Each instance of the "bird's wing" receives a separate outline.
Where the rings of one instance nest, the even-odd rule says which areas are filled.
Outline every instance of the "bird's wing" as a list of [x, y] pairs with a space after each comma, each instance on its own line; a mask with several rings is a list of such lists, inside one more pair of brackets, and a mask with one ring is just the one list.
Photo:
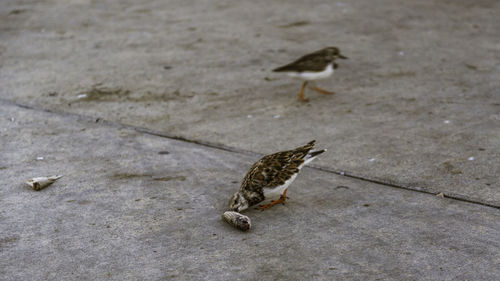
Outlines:
[[296, 72], [311, 71], [323, 71], [330, 62], [325, 59], [324, 56], [318, 54], [318, 51], [304, 56], [291, 63], [277, 68], [272, 71], [277, 72], [285, 72], [292, 71]]
[[299, 172], [300, 165], [303, 164], [308, 153], [314, 146], [314, 140], [305, 145], [293, 150], [280, 152], [266, 156], [261, 159], [253, 165], [243, 181], [243, 187], [248, 190], [262, 190], [262, 188], [273, 188], [282, 185], [295, 174]]

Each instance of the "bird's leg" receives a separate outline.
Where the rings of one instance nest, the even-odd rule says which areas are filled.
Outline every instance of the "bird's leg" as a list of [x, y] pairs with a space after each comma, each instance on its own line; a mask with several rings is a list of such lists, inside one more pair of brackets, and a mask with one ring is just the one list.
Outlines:
[[326, 94], [331, 95], [336, 93], [332, 92], [316, 87], [309, 87], [313, 90], [323, 94]]
[[304, 82], [301, 88], [298, 98], [300, 101], [307, 102], [308, 100], [309, 99], [304, 98], [304, 91], [306, 86], [308, 82], [309, 81], [304, 81]]
[[280, 199], [283, 199], [283, 205], [285, 204], [285, 200], [290, 198], [287, 196], [286, 195], [287, 189], [285, 189], [283, 193], [280, 197]]
[[286, 193], [287, 189], [285, 189], [283, 193], [280, 197], [279, 199], [271, 201], [269, 204], [265, 205], [260, 205], [258, 209], [262, 210], [263, 211], [268, 209], [275, 205], [282, 203], [284, 206], [285, 204], [285, 202], [289, 197], [286, 196]]

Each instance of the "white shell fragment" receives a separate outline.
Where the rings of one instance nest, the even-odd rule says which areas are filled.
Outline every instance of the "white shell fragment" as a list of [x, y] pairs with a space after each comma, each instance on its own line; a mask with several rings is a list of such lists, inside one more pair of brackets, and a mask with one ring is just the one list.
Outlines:
[[251, 222], [250, 218], [237, 212], [231, 211], [227, 211], [222, 215], [222, 219], [227, 222], [227, 223], [240, 230], [244, 231], [248, 231], [251, 227]]
[[57, 180], [63, 176], [61, 175], [55, 175], [57, 176], [41, 177], [36, 177], [29, 180], [26, 183], [32, 187], [35, 191], [38, 191], [48, 186], [53, 183]]

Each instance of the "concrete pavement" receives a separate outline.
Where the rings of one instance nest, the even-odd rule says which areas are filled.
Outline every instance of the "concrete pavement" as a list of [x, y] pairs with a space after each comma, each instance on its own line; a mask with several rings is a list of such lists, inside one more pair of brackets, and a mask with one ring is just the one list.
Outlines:
[[[1, 136], [0, 179], [5, 183], [0, 192], [0, 280], [166, 280], [254, 280], [332, 280], [491, 280], [498, 276], [499, 253], [500, 98], [499, 37], [500, 23], [497, 19], [498, 1], [337, 1], [158, 1], [53, 1], [3, 1], [0, 5], [0, 122]], [[249, 211], [255, 227], [248, 234], [240, 233], [222, 222], [219, 216], [250, 165], [262, 155], [302, 144], [312, 139], [328, 151], [301, 174], [290, 190], [290, 203], [265, 212]], [[330, 45], [338, 46], [349, 59], [342, 62], [333, 77], [317, 84], [338, 94], [326, 97], [308, 90], [309, 104], [296, 101], [301, 82], [271, 73], [272, 69], [306, 53]], [[21, 184], [30, 177], [60, 173], [66, 176], [45, 190], [36, 193]], [[441, 191], [447, 198], [433, 196]]]
[[[0, 50], [2, 65], [0, 69], [1, 96], [23, 103], [66, 112], [74, 112], [152, 129], [170, 135], [266, 154], [314, 138], [332, 150], [316, 164], [337, 171], [416, 190], [423, 190], [496, 206], [500, 206], [498, 186], [500, 139], [500, 123], [499, 23], [495, 13], [500, 7], [498, 1], [454, 1], [449, 3], [432, 1], [405, 2], [389, 0], [332, 2], [323, 0], [302, 2], [262, 1], [243, 2], [225, 1], [199, 1], [189, 4], [184, 1], [99, 1], [82, 0], [78, 1], [39, 1], [32, 3], [5, 2], [0, 6], [3, 17]], [[310, 104], [301, 104], [296, 101], [301, 82], [274, 74], [269, 71], [304, 54], [329, 45], [336, 45], [351, 59], [343, 61], [332, 79], [318, 83], [323, 87], [337, 92], [335, 96], [325, 96], [309, 91]]]
[[[3, 187], [0, 191], [0, 275], [2, 280], [307, 280], [491, 280], [498, 277], [500, 216], [498, 209], [366, 182], [307, 167], [290, 188], [288, 205], [280, 205], [264, 212], [253, 210], [244, 213], [253, 219], [253, 228], [245, 234], [222, 222], [220, 217], [232, 192], [237, 189], [243, 175], [257, 158], [245, 155], [141, 133], [135, 130], [72, 115], [61, 115], [25, 108], [2, 102], [0, 123], [2, 130], [1, 164]], [[37, 193], [22, 183], [28, 178], [56, 173], [65, 175], [59, 181]]]

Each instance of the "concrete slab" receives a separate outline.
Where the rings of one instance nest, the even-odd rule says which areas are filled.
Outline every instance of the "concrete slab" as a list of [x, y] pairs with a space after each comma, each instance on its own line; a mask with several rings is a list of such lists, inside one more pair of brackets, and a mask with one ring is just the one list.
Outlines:
[[[234, 229], [220, 219], [228, 198], [255, 159], [249, 156], [155, 136], [88, 118], [57, 114], [23, 108], [0, 101], [0, 142], [0, 167], [2, 186], [0, 192], [0, 280], [338, 280], [493, 280], [500, 275], [500, 238], [500, 214], [498, 209], [370, 183], [310, 168], [305, 169], [290, 188], [288, 204], [263, 212], [252, 210], [245, 213], [253, 219], [253, 229], [246, 234]], [[63, 178], [42, 191], [36, 192], [22, 184], [29, 177], [63, 173]]]
[[[331, 150], [316, 165], [335, 171], [406, 187], [499, 206], [500, 110], [499, 23], [496, 11], [500, 9], [499, 1], [406, 2], [391, 0], [334, 2], [323, 0], [302, 2], [264, 1], [239, 2], [231, 1], [197, 1], [196, 5], [182, 1], [39, 1], [33, 2], [1, 1], [0, 12], [2, 16], [0, 39], [0, 96], [7, 99], [60, 111], [73, 112], [148, 128], [171, 135], [262, 153], [267, 153], [314, 139]], [[338, 92], [333, 97], [307, 92], [311, 102], [303, 105], [295, 100], [301, 83], [273, 74], [269, 70], [299, 56], [328, 45], [337, 45], [350, 59], [342, 62], [338, 71], [331, 80], [320, 82], [323, 87]]]

